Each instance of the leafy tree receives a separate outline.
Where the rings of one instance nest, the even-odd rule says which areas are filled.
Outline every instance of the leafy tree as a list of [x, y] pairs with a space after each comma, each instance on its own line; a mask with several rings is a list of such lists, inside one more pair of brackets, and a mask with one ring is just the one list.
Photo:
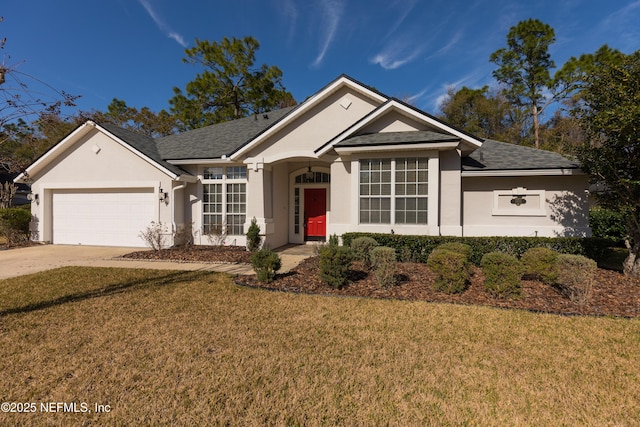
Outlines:
[[[555, 32], [552, 27], [535, 19], [528, 19], [512, 27], [507, 35], [507, 47], [499, 49], [491, 55], [490, 61], [499, 66], [492, 74], [504, 87], [504, 94], [515, 107], [523, 109], [531, 118], [531, 126], [535, 148], [541, 148], [544, 137], [542, 132], [556, 140], [545, 146], [559, 149], [558, 140], [576, 134], [575, 128], [571, 129], [566, 128], [573, 122], [569, 119], [564, 121], [563, 116], [555, 115], [544, 130], [541, 118], [547, 108], [554, 103], [564, 101], [575, 104], [580, 101], [580, 93], [586, 79], [593, 70], [603, 63], [614, 63], [622, 58], [622, 53], [605, 45], [593, 54], [584, 54], [579, 57], [571, 57], [553, 76], [550, 71], [556, 66], [549, 53], [549, 46], [555, 42]], [[561, 125], [550, 134], [549, 130], [556, 126]], [[568, 135], [561, 135], [563, 131], [569, 131]]]
[[126, 102], [120, 99], [114, 98], [107, 108], [106, 112], [97, 112], [89, 113], [87, 117], [99, 122], [104, 122], [113, 124], [126, 129], [153, 137], [159, 137], [169, 135], [174, 133], [177, 126], [177, 121], [175, 117], [163, 109], [157, 114], [152, 111], [147, 107], [144, 107], [139, 110], [134, 107], [127, 106]]
[[240, 39], [224, 37], [220, 43], [196, 39], [196, 46], [185, 51], [187, 57], [182, 60], [186, 63], [200, 65], [205, 69], [186, 85], [185, 94], [178, 88], [174, 88], [174, 97], [169, 101], [172, 110], [179, 122], [178, 126], [180, 130], [188, 130], [243, 117], [253, 113], [260, 113], [290, 105], [296, 105], [293, 96], [282, 86], [282, 71], [277, 67], [264, 64], [258, 67], [254, 67], [256, 50], [260, 47], [258, 41], [251, 36]]
[[501, 83], [505, 85], [504, 92], [508, 99], [517, 106], [530, 109], [533, 120], [534, 143], [537, 149], [540, 145], [539, 138], [540, 116], [550, 102], [545, 93], [547, 89], [553, 86], [553, 81], [549, 71], [556, 66], [548, 51], [550, 45], [555, 42], [555, 33], [552, 27], [535, 19], [528, 20], [519, 22], [516, 26], [512, 27], [507, 35], [507, 47], [499, 49], [491, 55], [490, 61], [498, 65], [498, 69], [493, 72], [493, 76]]
[[591, 175], [594, 181], [604, 184], [608, 190], [600, 196], [600, 201], [603, 206], [621, 212], [626, 221], [627, 236], [626, 245], [629, 250], [629, 255], [623, 265], [625, 274], [635, 277], [640, 277], [640, 92], [640, 50], [621, 59], [620, 63], [604, 63], [599, 65], [587, 79], [581, 94], [582, 104], [575, 112], [581, 123], [587, 137], [585, 143], [578, 148], [577, 155], [585, 171]]
[[447, 97], [440, 107], [443, 114], [442, 118], [449, 123], [465, 131], [479, 136], [517, 143], [521, 143], [523, 138], [522, 128], [524, 123], [518, 109], [514, 108], [502, 94], [490, 92], [489, 87], [485, 86], [480, 89], [472, 89], [464, 87], [457, 91], [453, 88], [449, 89]]
[[0, 168], [11, 173], [21, 171], [56, 143], [62, 139], [81, 123], [82, 119], [77, 116], [62, 118], [60, 114], [51, 112], [42, 112], [36, 119], [29, 123], [20, 118], [11, 123], [5, 124], [0, 132], [0, 137], [3, 142], [0, 146]]
[[547, 150], [554, 151], [563, 154], [571, 154], [576, 147], [583, 143], [585, 136], [578, 120], [574, 117], [565, 115], [559, 110], [554, 113], [551, 119], [541, 126], [540, 133], [540, 148]]

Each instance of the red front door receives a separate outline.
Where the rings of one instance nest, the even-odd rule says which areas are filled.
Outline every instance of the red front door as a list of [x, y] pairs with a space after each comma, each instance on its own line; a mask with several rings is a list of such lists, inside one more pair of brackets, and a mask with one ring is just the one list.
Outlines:
[[326, 237], [326, 189], [304, 189], [304, 232], [305, 238], [322, 238]]

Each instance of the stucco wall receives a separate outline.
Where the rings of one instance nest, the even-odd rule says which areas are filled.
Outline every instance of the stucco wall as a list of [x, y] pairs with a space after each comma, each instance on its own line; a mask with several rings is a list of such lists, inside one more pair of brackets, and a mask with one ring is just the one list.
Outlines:
[[[566, 236], [579, 236], [590, 235], [588, 224], [588, 180], [586, 175], [569, 176], [492, 177], [469, 176], [462, 178], [463, 198], [463, 234], [467, 236], [543, 236], [547, 237]], [[508, 198], [510, 193], [514, 194], [528, 192], [531, 196], [530, 203], [519, 206], [511, 203], [505, 203], [499, 198], [500, 192]], [[538, 194], [543, 204], [537, 207]], [[526, 213], [518, 216], [518, 211]]]
[[[339, 133], [373, 110], [376, 106], [373, 101], [353, 90], [342, 88], [319, 103], [296, 119], [295, 123], [289, 124], [286, 128], [272, 136], [250, 152], [247, 157], [264, 159], [265, 164], [293, 157], [303, 157], [310, 154]], [[347, 109], [343, 106], [348, 104]]]
[[[32, 203], [32, 214], [36, 219], [33, 230], [39, 241], [50, 241], [52, 237], [52, 193], [58, 190], [83, 189], [83, 190], [116, 188], [143, 189], [153, 188], [156, 193], [161, 186], [171, 196], [172, 181], [170, 177], [114, 140], [96, 130], [92, 130], [77, 142], [58, 155], [54, 160], [33, 176], [32, 192], [39, 195], [40, 203]], [[158, 201], [156, 220], [170, 225], [172, 219], [170, 205]]]

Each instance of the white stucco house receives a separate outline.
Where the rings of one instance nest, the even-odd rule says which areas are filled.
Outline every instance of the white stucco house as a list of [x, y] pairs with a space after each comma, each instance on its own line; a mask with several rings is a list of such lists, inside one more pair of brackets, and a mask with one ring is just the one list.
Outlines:
[[481, 236], [588, 236], [588, 180], [578, 163], [555, 153], [480, 138], [459, 130], [426, 113], [342, 75], [296, 107], [279, 110], [166, 137], [155, 139], [109, 125], [86, 122], [33, 163], [15, 181], [31, 183], [34, 239], [59, 244], [145, 246], [139, 235], [152, 221], [165, 223], [169, 234], [191, 224], [195, 244], [209, 244], [222, 225], [226, 226], [226, 244], [245, 245], [245, 232], [255, 216], [269, 247], [325, 239], [329, 235], [355, 231], [426, 235]]

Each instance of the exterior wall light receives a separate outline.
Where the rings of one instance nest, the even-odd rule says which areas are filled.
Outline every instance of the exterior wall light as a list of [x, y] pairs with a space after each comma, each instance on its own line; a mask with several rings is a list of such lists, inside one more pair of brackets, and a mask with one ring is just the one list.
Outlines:
[[27, 194], [27, 199], [31, 202], [33, 203], [34, 201], [37, 205], [39, 202], [39, 196], [37, 193], [33, 193], [31, 192]]

